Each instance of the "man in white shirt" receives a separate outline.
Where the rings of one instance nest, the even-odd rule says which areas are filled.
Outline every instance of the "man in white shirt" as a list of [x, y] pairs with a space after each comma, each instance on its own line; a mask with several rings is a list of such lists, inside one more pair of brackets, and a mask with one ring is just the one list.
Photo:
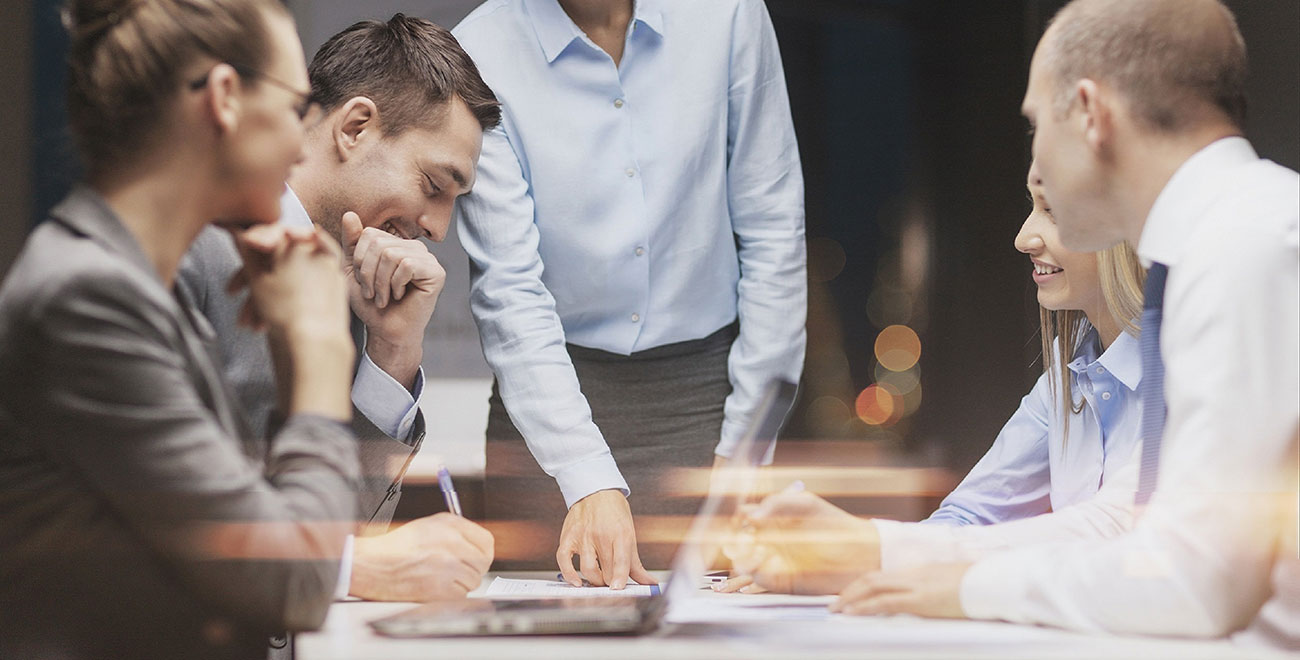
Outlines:
[[1167, 271], [1158, 348], [1163, 363], [1167, 420], [1156, 435], [1160, 481], [1132, 531], [1114, 539], [1037, 545], [997, 554], [977, 562], [865, 575], [843, 591], [833, 610], [859, 614], [907, 612], [925, 615], [995, 619], [1117, 633], [1217, 637], [1248, 628], [1247, 635], [1281, 646], [1300, 647], [1300, 563], [1296, 552], [1297, 430], [1300, 426], [1300, 176], [1258, 156], [1241, 134], [1245, 111], [1245, 47], [1230, 11], [1216, 0], [1075, 0], [1055, 18], [1034, 55], [1022, 111], [1035, 127], [1033, 151], [1064, 242], [1073, 250], [1098, 250], [1128, 239], [1153, 271]]
[[[425, 436], [418, 403], [424, 377], [420, 368], [424, 333], [445, 280], [445, 270], [417, 237], [441, 241], [449, 226], [454, 200], [472, 187], [483, 131], [500, 120], [496, 99], [448, 31], [428, 21], [398, 14], [387, 22], [363, 21], [332, 37], [317, 53], [310, 66], [312, 93], [302, 106], [307, 124], [303, 161], [292, 173], [281, 201], [281, 224], [309, 226], [315, 221], [343, 243], [358, 362], [352, 392], [363, 482], [359, 495], [362, 528], [345, 553], [336, 596], [352, 595], [374, 600], [422, 600], [463, 595], [477, 586], [493, 557], [492, 534], [464, 518], [443, 514], [420, 518], [384, 534], [394, 512], [405, 467]], [[183, 262], [178, 282], [214, 327], [226, 373], [254, 428], [245, 453], [260, 460], [268, 430], [277, 425], [276, 390], [265, 340], [238, 325], [244, 297], [227, 294], [226, 284], [241, 264], [228, 235], [218, 229], [201, 233]], [[307, 111], [307, 102], [319, 103], [323, 112]]]

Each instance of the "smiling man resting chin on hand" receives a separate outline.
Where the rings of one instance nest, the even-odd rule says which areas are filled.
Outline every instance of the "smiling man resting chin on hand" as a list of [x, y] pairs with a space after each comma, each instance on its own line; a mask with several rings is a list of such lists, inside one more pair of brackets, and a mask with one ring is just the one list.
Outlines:
[[[322, 108], [307, 113], [304, 159], [292, 173], [281, 201], [281, 224], [324, 228], [343, 245], [357, 361], [352, 396], [362, 475], [360, 534], [345, 553], [338, 594], [372, 599], [417, 600], [464, 595], [476, 586], [493, 559], [492, 535], [471, 521], [445, 514], [418, 519], [388, 532], [406, 466], [424, 438], [425, 426], [418, 404], [424, 380], [421, 368], [423, 336], [445, 281], [445, 271], [419, 238], [441, 241], [446, 235], [455, 199], [473, 186], [483, 132], [500, 121], [498, 104], [471, 61], [447, 31], [427, 21], [396, 15], [388, 23], [364, 20], [326, 41], [311, 63], [312, 101]], [[199, 237], [184, 262], [180, 278], [216, 331], [224, 368], [255, 428], [250, 437], [261, 438], [278, 423], [274, 382], [264, 340], [236, 325], [242, 298], [227, 294], [226, 283], [241, 264], [226, 233], [210, 230]], [[244, 448], [255, 461], [263, 458], [265, 444], [258, 442]]]

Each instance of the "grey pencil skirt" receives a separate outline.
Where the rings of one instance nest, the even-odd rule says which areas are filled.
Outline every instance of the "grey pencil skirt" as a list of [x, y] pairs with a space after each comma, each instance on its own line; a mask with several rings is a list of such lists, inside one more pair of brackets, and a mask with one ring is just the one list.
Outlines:
[[[739, 326], [733, 323], [704, 338], [659, 347], [625, 356], [569, 344], [568, 349], [583, 393], [591, 408], [594, 422], [601, 431], [631, 491], [629, 502], [638, 530], [638, 543], [643, 563], [650, 570], [667, 568], [686, 524], [699, 507], [703, 493], [682, 493], [681, 480], [673, 479], [676, 468], [706, 468], [712, 465], [714, 450], [720, 438], [725, 398], [732, 392], [726, 363]], [[486, 451], [485, 513], [488, 520], [502, 525], [498, 534], [496, 570], [549, 570], [555, 567], [555, 553], [567, 509], [555, 480], [541, 470], [508, 415], [495, 383], [490, 402]]]

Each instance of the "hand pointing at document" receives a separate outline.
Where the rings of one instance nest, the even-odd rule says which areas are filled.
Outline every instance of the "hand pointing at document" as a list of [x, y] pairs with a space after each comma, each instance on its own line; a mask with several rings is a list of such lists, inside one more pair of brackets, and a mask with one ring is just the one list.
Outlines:
[[[658, 584], [656, 580], [646, 571], [639, 557], [632, 515], [625, 496], [618, 490], [602, 490], [581, 499], [571, 507], [564, 522], [556, 557], [563, 580], [575, 586], [581, 586], [584, 579], [593, 586], [607, 586], [616, 590], [625, 588], [630, 578], [640, 584]], [[579, 558], [580, 571], [574, 569], [573, 558], [576, 554]]]

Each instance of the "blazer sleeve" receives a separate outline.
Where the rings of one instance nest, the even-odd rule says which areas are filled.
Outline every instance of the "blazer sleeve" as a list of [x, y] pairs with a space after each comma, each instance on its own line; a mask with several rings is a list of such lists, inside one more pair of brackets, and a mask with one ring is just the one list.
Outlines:
[[349, 429], [343, 424], [313, 416], [292, 416], [271, 441], [264, 470], [243, 455], [240, 440], [217, 421], [210, 400], [226, 394], [199, 391], [196, 357], [182, 349], [181, 318], [158, 297], [145, 295], [127, 278], [110, 273], [78, 276], [46, 293], [35, 315], [32, 362], [40, 390], [31, 400], [33, 419], [43, 420], [40, 442], [55, 460], [63, 461], [203, 600], [262, 630], [318, 628], [332, 599], [345, 538], [352, 528], [356, 513], [357, 447]]

